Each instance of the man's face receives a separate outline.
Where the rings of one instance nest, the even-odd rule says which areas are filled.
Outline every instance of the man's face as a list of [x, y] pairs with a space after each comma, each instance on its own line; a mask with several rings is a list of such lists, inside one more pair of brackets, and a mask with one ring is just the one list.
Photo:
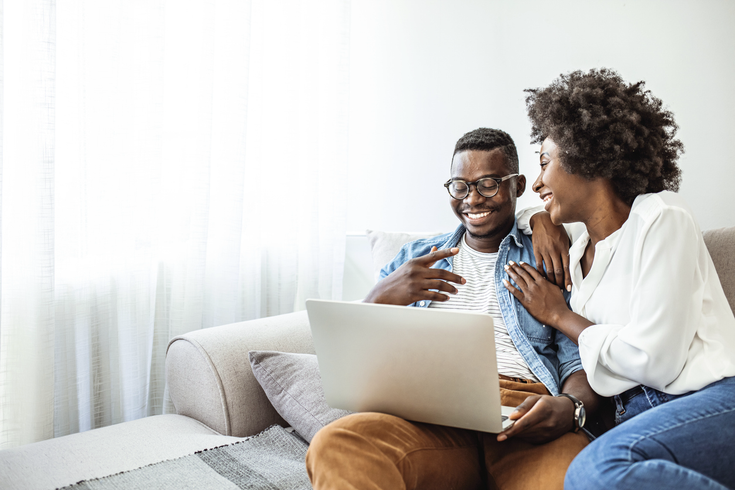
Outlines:
[[[525, 191], [525, 177], [521, 175], [500, 183], [497, 194], [490, 198], [482, 196], [473, 184], [467, 197], [461, 200], [450, 198], [450, 203], [455, 214], [468, 231], [468, 242], [472, 248], [481, 251], [496, 251], [499, 244], [513, 226], [516, 200]], [[500, 178], [512, 173], [508, 168], [506, 157], [499, 149], [488, 151], [469, 150], [457, 153], [453, 158], [451, 172], [451, 179], [473, 182], [486, 177]]]

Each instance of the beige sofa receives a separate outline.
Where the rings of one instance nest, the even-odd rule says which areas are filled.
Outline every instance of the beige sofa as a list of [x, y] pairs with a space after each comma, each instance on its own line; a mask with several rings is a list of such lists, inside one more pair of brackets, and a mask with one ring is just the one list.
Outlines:
[[[289, 352], [314, 353], [306, 312], [289, 314], [195, 331], [173, 339], [169, 344], [166, 361], [168, 388], [177, 413], [156, 416], [40, 442], [0, 452], [0, 489], [53, 489], [81, 481], [95, 479], [230, 443], [259, 432], [274, 423], [284, 424], [254, 377], [247, 356], [249, 350], [271, 350]], [[735, 227], [704, 232], [705, 240], [715, 263], [731, 307], [735, 312]], [[148, 488], [166, 488], [160, 483], [151, 481]]]

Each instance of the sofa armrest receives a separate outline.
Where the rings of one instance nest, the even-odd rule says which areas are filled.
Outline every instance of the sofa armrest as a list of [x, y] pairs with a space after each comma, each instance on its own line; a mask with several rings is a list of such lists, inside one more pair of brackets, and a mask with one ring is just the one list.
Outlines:
[[169, 342], [166, 358], [166, 379], [170, 397], [178, 414], [188, 416], [197, 420], [223, 435], [241, 437], [255, 434], [275, 423], [286, 425], [272, 406], [252, 373], [248, 358], [248, 350], [269, 350], [299, 353], [315, 353], [306, 311], [293, 313], [194, 331], [174, 338]]

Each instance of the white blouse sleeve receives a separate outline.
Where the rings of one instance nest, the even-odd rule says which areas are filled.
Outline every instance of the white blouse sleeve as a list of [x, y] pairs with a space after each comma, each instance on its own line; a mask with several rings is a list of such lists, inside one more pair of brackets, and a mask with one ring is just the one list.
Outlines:
[[658, 216], [640, 225], [649, 227], [640, 230], [635, 239], [634, 250], [618, 250], [614, 253], [627, 254], [631, 260], [623, 265], [631, 269], [625, 273], [608, 269], [606, 273], [623, 278], [628, 274], [628, 280], [621, 280], [620, 295], [629, 295], [630, 321], [626, 324], [600, 324], [587, 328], [579, 337], [580, 354], [591, 384], [606, 387], [603, 391], [619, 392], [620, 387], [630, 387], [640, 383], [663, 391], [683, 370], [693, 345], [701, 316], [708, 264], [703, 263], [701, 232], [689, 213], [679, 208], [670, 207], [661, 211]]

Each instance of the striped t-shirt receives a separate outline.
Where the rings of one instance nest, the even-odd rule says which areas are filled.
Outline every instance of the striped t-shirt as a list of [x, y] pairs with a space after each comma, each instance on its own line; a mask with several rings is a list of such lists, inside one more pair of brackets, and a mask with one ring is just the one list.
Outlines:
[[453, 260], [453, 272], [466, 279], [466, 285], [451, 283], [458, 291], [456, 295], [449, 294], [450, 299], [444, 302], [438, 301], [432, 301], [430, 307], [435, 308], [461, 310], [491, 314], [494, 322], [495, 332], [496, 354], [499, 374], [536, 381], [539, 381], [532, 372], [514, 344], [508, 332], [501, 313], [496, 292], [494, 277], [498, 253], [482, 253], [475, 250], [466, 244], [465, 235], [458, 246], [460, 250]]

